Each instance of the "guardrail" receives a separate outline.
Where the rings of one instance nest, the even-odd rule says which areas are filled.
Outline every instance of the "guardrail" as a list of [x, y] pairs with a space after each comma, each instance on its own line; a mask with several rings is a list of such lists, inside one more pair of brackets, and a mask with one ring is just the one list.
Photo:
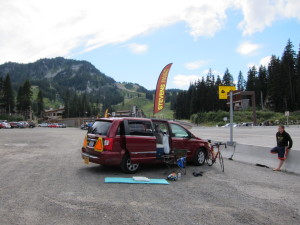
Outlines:
[[[253, 145], [248, 145], [236, 143], [235, 152], [233, 156], [233, 160], [253, 164], [259, 164], [267, 166], [271, 168], [276, 168], [279, 162], [276, 154], [270, 154], [270, 147], [257, 146]], [[288, 154], [287, 158], [283, 165], [282, 170], [289, 172], [300, 174], [300, 151], [292, 149]], [[234, 151], [234, 147], [229, 147], [226, 149], [222, 149], [222, 155], [226, 158], [230, 158]]]

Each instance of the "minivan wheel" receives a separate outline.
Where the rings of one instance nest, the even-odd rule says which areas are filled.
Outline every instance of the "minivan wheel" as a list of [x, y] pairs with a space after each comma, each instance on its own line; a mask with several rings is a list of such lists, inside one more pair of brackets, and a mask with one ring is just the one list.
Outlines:
[[200, 150], [199, 148], [196, 152], [194, 159], [194, 163], [196, 166], [200, 166], [204, 164], [205, 163], [206, 155], [205, 150], [201, 148]]
[[121, 168], [123, 172], [131, 174], [136, 173], [140, 167], [140, 164], [136, 163], [138, 164], [133, 164], [131, 161], [129, 154], [125, 154], [122, 160], [121, 164]]

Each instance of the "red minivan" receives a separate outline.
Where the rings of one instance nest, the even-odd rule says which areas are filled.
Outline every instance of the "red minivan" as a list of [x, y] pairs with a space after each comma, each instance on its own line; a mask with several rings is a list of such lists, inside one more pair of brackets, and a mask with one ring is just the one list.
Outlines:
[[187, 149], [187, 162], [193, 162], [194, 164], [199, 166], [204, 164], [209, 146], [208, 142], [196, 137], [189, 131], [178, 123], [171, 121], [155, 119], [137, 118], [132, 118], [105, 118], [96, 120], [85, 136], [81, 154], [85, 163], [94, 163], [104, 165], [113, 165], [120, 166], [123, 171], [127, 173], [136, 173], [140, 167], [140, 164], [155, 164], [162, 163], [162, 159], [157, 155], [157, 147], [158, 139], [156, 134], [158, 129], [169, 137], [169, 144], [170, 149]]

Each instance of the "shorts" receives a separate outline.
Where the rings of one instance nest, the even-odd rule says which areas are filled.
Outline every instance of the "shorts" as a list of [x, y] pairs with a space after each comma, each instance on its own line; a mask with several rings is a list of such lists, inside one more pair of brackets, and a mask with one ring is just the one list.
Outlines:
[[286, 147], [277, 147], [279, 146], [275, 147], [272, 149], [271, 149], [270, 153], [274, 154], [278, 154], [278, 159], [283, 160], [285, 160], [288, 152], [288, 148]]

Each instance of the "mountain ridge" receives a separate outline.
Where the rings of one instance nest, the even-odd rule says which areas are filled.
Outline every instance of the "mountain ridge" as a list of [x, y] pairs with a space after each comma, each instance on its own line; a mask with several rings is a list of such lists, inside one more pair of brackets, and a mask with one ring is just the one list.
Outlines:
[[[44, 96], [52, 100], [58, 99], [62, 102], [66, 91], [76, 92], [76, 93], [89, 95], [89, 99], [93, 102], [98, 102], [107, 106], [118, 104], [124, 100], [124, 91], [133, 92], [139, 91], [145, 93], [149, 90], [137, 84], [123, 82], [123, 83], [115, 81], [113, 78], [106, 75], [89, 62], [84, 60], [66, 59], [62, 57], [57, 57], [55, 58], [43, 58], [31, 63], [25, 63], [8, 62], [0, 65], [0, 77], [4, 78], [9, 73], [14, 91], [17, 92], [18, 87], [28, 79], [33, 86], [38, 86], [44, 94]], [[134, 90], [125, 87], [129, 87], [134, 86]]]

